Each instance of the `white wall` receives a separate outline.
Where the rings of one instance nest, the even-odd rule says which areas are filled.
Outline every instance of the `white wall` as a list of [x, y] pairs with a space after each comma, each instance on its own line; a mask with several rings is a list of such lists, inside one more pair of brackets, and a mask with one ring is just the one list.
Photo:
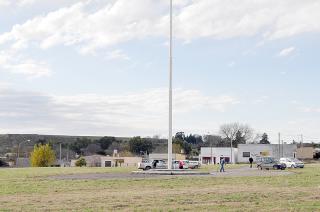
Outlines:
[[[279, 156], [279, 145], [275, 144], [239, 144], [238, 147], [238, 162], [241, 163], [248, 163], [249, 161], [249, 157], [243, 157], [243, 152], [249, 152], [251, 157], [256, 161], [256, 157], [267, 156], [278, 158]], [[297, 150], [297, 146], [293, 144], [285, 144], [280, 146], [280, 157], [282, 157], [282, 151], [283, 153], [283, 157], [294, 157], [294, 152], [298, 151]], [[282, 150], [283, 147], [283, 152]]]
[[[200, 154], [199, 159], [202, 164], [207, 164], [207, 162], [212, 163], [219, 163], [221, 157], [226, 157], [231, 158], [231, 148], [225, 147], [201, 147], [201, 151]], [[230, 162], [237, 162], [237, 148], [232, 148], [232, 161]], [[202, 158], [211, 158], [211, 157], [213, 158], [209, 161], [202, 160], [204, 159]], [[214, 160], [215, 158], [215, 162]]]

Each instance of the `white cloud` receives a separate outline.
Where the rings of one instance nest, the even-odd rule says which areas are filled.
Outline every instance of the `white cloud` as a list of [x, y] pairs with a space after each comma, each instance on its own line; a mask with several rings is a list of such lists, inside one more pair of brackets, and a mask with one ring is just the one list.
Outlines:
[[12, 51], [0, 51], [0, 70], [2, 69], [11, 73], [20, 74], [24, 75], [29, 79], [41, 77], [46, 77], [51, 75], [52, 73], [50, 69], [49, 68], [47, 63], [41, 61], [37, 61], [33, 59], [28, 58], [20, 54], [19, 55], [16, 51], [10, 50]]
[[0, 0], [0, 8], [2, 6], [6, 6], [10, 5], [10, 0]]
[[[113, 135], [138, 135], [140, 134], [149, 135], [161, 133], [167, 130], [166, 126], [168, 109], [167, 96], [167, 89], [154, 89], [144, 92], [112, 96], [108, 96], [93, 94], [87, 94], [71, 96], [67, 96], [45, 95], [40, 93], [24, 92], [19, 92], [6, 89], [0, 91], [0, 104], [1, 110], [0, 117], [11, 117], [4, 122], [0, 121], [0, 128], [3, 128], [15, 130], [19, 127], [28, 126], [28, 129], [52, 129], [44, 133], [63, 134], [105, 134], [109, 133]], [[183, 116], [187, 114], [189, 116], [194, 112], [202, 110], [208, 110], [212, 112], [221, 112], [226, 110], [239, 102], [236, 98], [229, 96], [207, 96], [196, 90], [187, 90], [177, 89], [174, 93], [174, 114]], [[34, 131], [27, 133], [38, 133]]]
[[[15, 43], [22, 41], [35, 42], [44, 49], [57, 45], [75, 45], [83, 53], [91, 53], [101, 48], [112, 46], [129, 41], [143, 39], [147, 37], [162, 37], [167, 36], [168, 28], [168, 2], [163, 0], [159, 1], [149, 0], [116, 0], [103, 2], [99, 4], [95, 1], [79, 2], [69, 7], [62, 8], [44, 15], [36, 17], [21, 24], [15, 25], [11, 31], [0, 36], [0, 43], [11, 41]], [[316, 20], [320, 20], [320, 2], [315, 0], [304, 1], [296, 0], [263, 0], [259, 1], [243, 0], [239, 4], [239, 0], [214, 0], [186, 1], [182, 0], [176, 3], [174, 26], [175, 36], [185, 41], [206, 37], [218, 39], [225, 39], [237, 37], [261, 35], [267, 39], [278, 39], [309, 32], [320, 33], [320, 23]]]
[[262, 96], [252, 101], [253, 104], [261, 104], [265, 103], [269, 100], [269, 96]]
[[123, 52], [124, 51], [117, 49], [119, 50], [116, 50], [112, 51], [107, 54], [107, 59], [112, 60], [130, 60], [130, 57]]
[[305, 107], [300, 107], [299, 110], [306, 113], [320, 113], [320, 107], [309, 107], [303, 106]]
[[292, 54], [296, 51], [296, 48], [294, 47], [287, 47], [289, 48], [282, 49], [278, 54], [279, 57], [286, 57]]
[[37, 0], [0, 0], [0, 7], [3, 6], [3, 7], [14, 6], [12, 7], [18, 6], [20, 7], [29, 6], [37, 2]]
[[[31, 75], [37, 73], [36, 76], [48, 76], [50, 71], [45, 62], [37, 62], [29, 56], [24, 56], [30, 48], [44, 50], [58, 45], [71, 46], [76, 49], [82, 54], [94, 54], [101, 49], [109, 49], [108, 59], [129, 59], [129, 57], [119, 50], [117, 45], [134, 40], [142, 40], [150, 37], [163, 38], [168, 37], [168, 1], [164, 0], [157, 1], [151, 0], [123, 0], [101, 1], [88, 0], [78, 2], [51, 12], [37, 16], [20, 24], [14, 25], [11, 30], [0, 35], [0, 45], [4, 52], [15, 50], [17, 55], [25, 59], [21, 61], [17, 60], [13, 63], [7, 64], [6, 69], [25, 74]], [[251, 0], [228, 0], [181, 0], [175, 1], [174, 20], [174, 36], [186, 43], [203, 37], [218, 39], [225, 39], [248, 36], [259, 36], [264, 40], [270, 40], [284, 38], [310, 32], [320, 33], [320, 23], [320, 2], [315, 0], [302, 1], [298, 0], [264, 0], [252, 2]], [[19, 0], [12, 4], [28, 5], [37, 3], [37, 0]], [[285, 56], [295, 51], [294, 46], [284, 50], [278, 55]], [[0, 0], [3, 5], [9, 1]]]

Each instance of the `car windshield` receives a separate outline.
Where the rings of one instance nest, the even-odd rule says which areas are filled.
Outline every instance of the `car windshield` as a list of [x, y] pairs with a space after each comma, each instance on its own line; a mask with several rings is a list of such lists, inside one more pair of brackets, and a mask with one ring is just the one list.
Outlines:
[[292, 162], [301, 162], [301, 161], [295, 158], [290, 160], [294, 161]]

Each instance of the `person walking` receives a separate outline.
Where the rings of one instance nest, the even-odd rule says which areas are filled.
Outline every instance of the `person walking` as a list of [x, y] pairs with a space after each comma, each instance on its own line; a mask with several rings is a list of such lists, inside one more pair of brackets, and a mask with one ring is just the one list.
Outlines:
[[225, 161], [224, 157], [221, 157], [220, 160], [220, 172], [225, 172], [224, 168], [225, 162]]
[[250, 164], [250, 168], [252, 168], [253, 160], [253, 158], [251, 156], [249, 159]]

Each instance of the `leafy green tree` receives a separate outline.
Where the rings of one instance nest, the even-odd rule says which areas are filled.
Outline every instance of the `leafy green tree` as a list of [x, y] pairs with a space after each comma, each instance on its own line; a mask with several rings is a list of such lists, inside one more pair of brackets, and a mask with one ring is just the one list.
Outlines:
[[49, 144], [44, 144], [46, 145], [40, 144], [36, 145], [35, 144], [33, 152], [31, 154], [31, 163], [33, 167], [47, 167], [53, 164], [55, 161], [56, 160], [55, 153], [52, 149]]
[[178, 132], [176, 133], [174, 138], [176, 139], [180, 139], [180, 140], [184, 141], [186, 137], [184, 132]]
[[77, 138], [76, 142], [75, 142], [71, 144], [70, 145], [70, 149], [76, 153], [78, 154], [82, 154], [83, 153], [83, 149], [87, 148], [90, 143], [92, 143], [92, 140], [91, 140], [87, 138]]
[[267, 133], [263, 133], [262, 137], [259, 143], [262, 144], [270, 144], [270, 141], [269, 141]]
[[115, 137], [112, 137], [106, 136], [102, 138], [97, 142], [99, 143], [101, 148], [104, 150], [108, 149], [114, 141], [115, 143], [116, 141]]
[[129, 144], [130, 153], [131, 152], [136, 154], [140, 154], [142, 152], [152, 152], [153, 145], [151, 139], [144, 138], [143, 140], [139, 135], [138, 137], [134, 137], [130, 139]]
[[239, 130], [236, 134], [235, 138], [233, 142], [234, 146], [237, 147], [239, 143], [240, 144], [245, 144], [246, 142], [246, 141], [245, 137], [243, 137], [241, 132]]
[[204, 144], [205, 146], [216, 147], [228, 147], [230, 146], [230, 142], [226, 139], [222, 139], [222, 137], [217, 135], [205, 135], [204, 138]]
[[87, 163], [86, 162], [85, 158], [82, 157], [76, 161], [75, 164], [77, 167], [81, 167], [86, 166]]

